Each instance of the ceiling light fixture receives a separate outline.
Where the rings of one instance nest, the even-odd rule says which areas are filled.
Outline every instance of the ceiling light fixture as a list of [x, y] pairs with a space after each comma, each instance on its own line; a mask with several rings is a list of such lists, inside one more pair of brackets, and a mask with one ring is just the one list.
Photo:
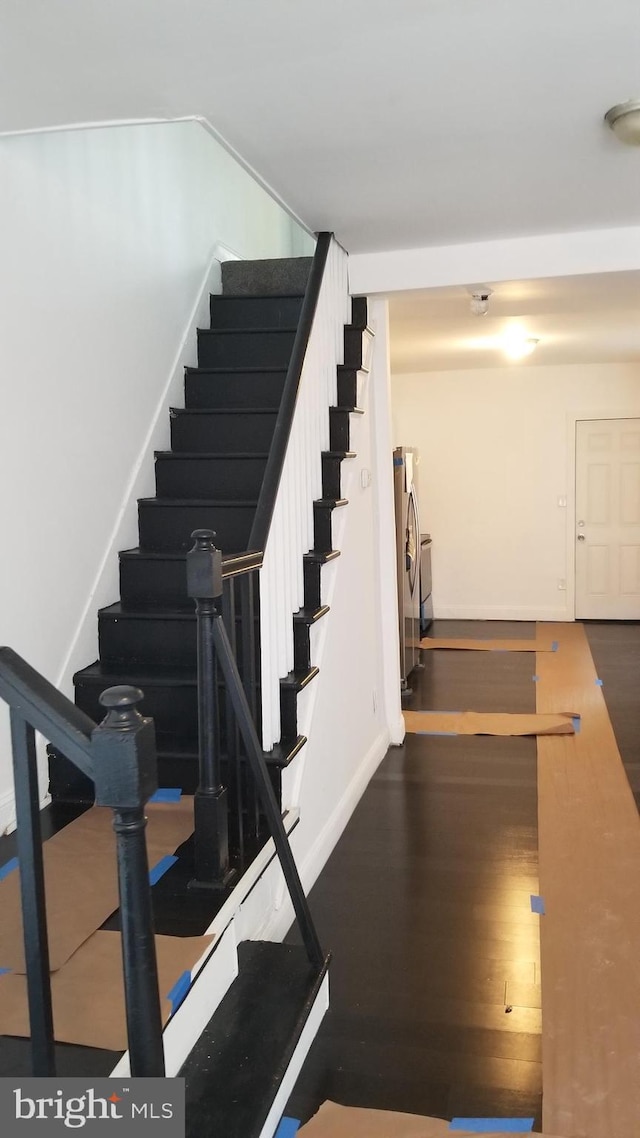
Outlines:
[[530, 355], [534, 352], [537, 346], [540, 342], [538, 338], [524, 336], [513, 333], [503, 338], [503, 350], [508, 357], [513, 360], [518, 360]]
[[629, 145], [640, 146], [640, 99], [631, 99], [626, 102], [615, 106], [609, 109], [604, 117], [609, 126], [619, 140]]

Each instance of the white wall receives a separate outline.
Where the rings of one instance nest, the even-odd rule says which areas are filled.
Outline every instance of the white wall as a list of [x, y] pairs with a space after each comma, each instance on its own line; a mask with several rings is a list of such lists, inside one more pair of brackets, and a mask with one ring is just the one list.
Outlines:
[[630, 226], [612, 229], [560, 233], [460, 244], [353, 254], [350, 259], [350, 287], [353, 295], [384, 293], [444, 286], [470, 282], [493, 282], [633, 270], [640, 268], [640, 226]]
[[[312, 660], [320, 666], [320, 674], [299, 698], [299, 730], [309, 737], [306, 745], [283, 776], [283, 804], [300, 808], [300, 821], [290, 839], [306, 890], [313, 885], [390, 743], [402, 741], [403, 729], [401, 714], [397, 618], [387, 634], [384, 607], [389, 596], [395, 613], [396, 598], [393, 512], [387, 500], [392, 499], [391, 447], [382, 451], [375, 445], [379, 435], [390, 434], [388, 353], [385, 305], [383, 301], [376, 328], [371, 371], [358, 399], [366, 415], [352, 416], [351, 447], [358, 456], [343, 463], [341, 492], [350, 503], [334, 515], [333, 545], [342, 555], [323, 570], [323, 601], [332, 607], [319, 624]], [[293, 917], [282, 885], [275, 892], [275, 913], [265, 885], [263, 908], [267, 926], [260, 931], [273, 938], [284, 935]], [[253, 925], [251, 935], [256, 935], [260, 925]]]
[[[419, 477], [421, 528], [433, 534], [433, 595], [436, 616], [485, 619], [572, 620], [574, 616], [574, 506], [575, 420], [640, 415], [640, 367], [631, 363], [587, 366], [542, 367], [531, 366], [394, 375], [392, 382], [395, 445], [412, 445], [420, 450]], [[558, 507], [558, 497], [567, 497], [567, 508]], [[566, 581], [566, 591], [558, 588], [559, 581]]]
[[[310, 251], [311, 240], [198, 123], [188, 122], [0, 138], [0, 385], [2, 393], [0, 420], [0, 535], [0, 642], [11, 646], [70, 695], [72, 672], [97, 657], [97, 608], [118, 598], [117, 549], [137, 545], [136, 496], [153, 493], [153, 449], [169, 444], [168, 402], [181, 402], [181, 364], [195, 362], [195, 325], [206, 320], [206, 289], [215, 282], [215, 253], [219, 242], [239, 256], [252, 258], [294, 255]], [[11, 800], [10, 755], [4, 711], [0, 717], [0, 830], [6, 822]]]

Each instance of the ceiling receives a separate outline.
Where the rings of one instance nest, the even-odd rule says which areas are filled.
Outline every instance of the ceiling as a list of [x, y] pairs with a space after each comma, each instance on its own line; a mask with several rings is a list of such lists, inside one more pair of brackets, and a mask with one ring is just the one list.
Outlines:
[[[640, 272], [623, 272], [510, 282], [475, 282], [467, 288], [459, 286], [396, 294], [390, 300], [391, 364], [393, 373], [514, 366], [506, 355], [501, 341], [515, 330], [523, 336], [540, 339], [534, 353], [519, 362], [519, 366], [553, 365], [640, 361]], [[479, 317], [470, 313], [470, 294], [482, 284], [493, 288], [487, 315]]]
[[455, 243], [504, 237], [632, 225], [640, 221], [640, 153], [621, 146], [601, 122], [611, 104], [640, 94], [640, 5], [637, 0], [340, 0], [68, 0], [3, 0], [0, 51], [0, 132], [128, 119], [203, 116], [313, 230], [332, 228], [350, 253]]

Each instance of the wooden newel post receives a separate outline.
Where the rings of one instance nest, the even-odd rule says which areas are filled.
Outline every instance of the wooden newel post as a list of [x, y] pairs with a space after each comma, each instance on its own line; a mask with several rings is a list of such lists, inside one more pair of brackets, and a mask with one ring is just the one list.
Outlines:
[[165, 1072], [157, 967], [145, 832], [146, 827], [145, 804], [157, 789], [157, 756], [153, 721], [140, 715], [136, 707], [144, 697], [139, 689], [128, 686], [118, 686], [106, 690], [100, 697], [100, 704], [108, 710], [105, 719], [92, 733], [91, 745], [97, 805], [111, 807], [114, 812], [114, 830], [116, 835], [126, 1016], [132, 1077], [163, 1076]]
[[194, 802], [195, 840], [195, 877], [190, 886], [223, 889], [231, 885], [236, 875], [229, 865], [228, 818], [227, 788], [221, 782], [219, 708], [213, 627], [216, 620], [222, 620], [217, 605], [222, 595], [222, 553], [214, 546], [215, 532], [203, 529], [192, 532], [194, 545], [187, 555], [187, 593], [195, 601], [197, 628], [198, 733], [199, 739], [199, 783]]

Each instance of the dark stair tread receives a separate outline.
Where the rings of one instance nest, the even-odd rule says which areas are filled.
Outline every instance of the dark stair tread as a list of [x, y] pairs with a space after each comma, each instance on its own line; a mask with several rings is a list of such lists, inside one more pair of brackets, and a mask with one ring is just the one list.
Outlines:
[[296, 299], [303, 299], [305, 293], [298, 291], [292, 292], [262, 293], [249, 294], [245, 296], [238, 296], [221, 293], [210, 293], [210, 297], [217, 302], [221, 301], [223, 302], [228, 301], [237, 302], [238, 300], [257, 301], [263, 300]]
[[287, 371], [286, 367], [262, 366], [254, 366], [250, 365], [237, 367], [224, 367], [200, 366], [185, 366], [185, 373], [196, 374], [231, 375], [249, 373], [254, 374], [267, 373], [271, 374], [280, 373], [286, 375]]
[[146, 664], [117, 666], [103, 663], [99, 660], [75, 673], [73, 679], [74, 684], [92, 684], [106, 687], [127, 684], [144, 688], [158, 686], [195, 686], [197, 679], [197, 670], [193, 667], [177, 667], [172, 664], [155, 663], [152, 667]]
[[325, 564], [339, 557], [341, 554], [341, 550], [336, 550], [320, 551], [312, 550], [303, 556], [303, 561], [321, 564]]
[[[349, 450], [328, 450], [322, 452], [322, 458], [343, 459], [357, 457], [357, 452]], [[344, 410], [341, 407], [337, 409]]]
[[197, 329], [199, 335], [247, 335], [271, 333], [276, 334], [291, 334], [297, 332], [297, 325], [289, 326], [281, 326], [265, 325], [267, 326], [257, 327], [249, 326], [245, 327], [217, 328], [206, 327]]
[[[224, 552], [222, 556], [223, 577], [234, 575], [233, 570], [243, 568], [260, 568], [263, 560], [263, 554], [258, 551], [242, 551], [235, 553]], [[169, 550], [165, 551], [147, 550], [137, 547], [119, 552], [120, 559], [141, 560], [185, 560], [188, 550]]]
[[295, 739], [289, 740], [281, 740], [268, 752], [264, 752], [266, 761], [269, 765], [285, 767], [289, 765], [308, 741], [306, 736], [302, 735], [298, 735]]
[[348, 505], [348, 499], [344, 498], [320, 498], [315, 500], [314, 501], [314, 505], [320, 507], [330, 508], [332, 509]]
[[356, 367], [356, 366], [348, 364], [337, 364], [337, 371], [343, 373], [349, 372], [362, 373], [369, 374], [369, 368], [365, 366]]
[[366, 409], [351, 405], [337, 405], [330, 408], [330, 412], [347, 412], [351, 414], [361, 415], [365, 415], [365, 410]]
[[186, 1079], [187, 1138], [199, 1138], [206, 1133], [226, 1138], [256, 1138], [260, 1135], [326, 974], [329, 959], [320, 970], [310, 965], [304, 951], [298, 947], [266, 942], [245, 942], [238, 945], [239, 973], [180, 1071], [180, 1076]]
[[315, 623], [330, 611], [330, 606], [326, 605], [321, 605], [317, 608], [313, 609], [302, 608], [292, 615], [294, 623], [298, 623], [306, 625], [311, 625]]
[[272, 407], [250, 407], [242, 405], [232, 407], [210, 408], [170, 408], [170, 414], [172, 417], [208, 415], [255, 414], [271, 415], [272, 416], [278, 413], [278, 408]]
[[174, 508], [187, 507], [223, 507], [227, 508], [244, 507], [255, 507], [257, 504], [257, 499], [239, 500], [221, 499], [200, 499], [149, 497], [138, 499], [139, 503], [144, 503], [152, 507], [170, 507]]
[[99, 616], [109, 619], [139, 619], [156, 620], [160, 618], [164, 620], [195, 620], [195, 605], [192, 609], [167, 606], [158, 607], [139, 605], [128, 607], [119, 601], [99, 609]]
[[301, 671], [292, 671], [286, 676], [280, 679], [280, 686], [287, 690], [297, 692], [302, 691], [319, 673], [319, 668], [316, 666], [310, 666], [309, 668]]
[[220, 459], [225, 461], [230, 460], [263, 459], [268, 458], [268, 452], [176, 452], [169, 450], [158, 450], [154, 452], [156, 458], [161, 458], [165, 460], [179, 460], [181, 461], [195, 459]]

